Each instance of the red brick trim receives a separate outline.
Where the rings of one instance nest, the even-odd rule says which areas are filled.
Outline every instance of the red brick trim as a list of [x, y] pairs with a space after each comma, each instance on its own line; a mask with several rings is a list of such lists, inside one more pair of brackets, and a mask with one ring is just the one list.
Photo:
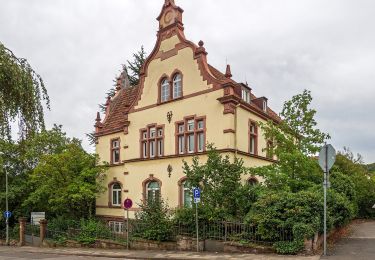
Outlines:
[[[139, 141], [140, 145], [140, 158], [146, 159], [144, 158], [143, 149], [143, 144], [146, 143], [146, 149], [147, 159], [156, 159], [164, 156], [165, 150], [164, 139], [165, 141], [165, 126], [164, 124], [160, 125], [158, 125], [156, 123], [150, 124], [145, 128], [139, 129], [140, 135]], [[149, 149], [151, 141], [155, 141], [155, 156], [151, 157], [150, 153], [150, 149]], [[162, 149], [162, 154], [160, 157], [159, 152], [159, 148], [158, 141], [159, 141], [162, 140], [163, 150]], [[156, 132], [154, 138], [150, 138], [150, 130], [151, 128], [155, 128]], [[158, 130], [162, 129], [162, 135], [160, 138], [158, 135]], [[143, 133], [146, 132], [146, 139], [143, 139]]]
[[[207, 123], [206, 116], [202, 116], [198, 117], [195, 115], [189, 115], [191, 116], [186, 116], [183, 120], [175, 122], [175, 151], [176, 155], [183, 155], [179, 153], [179, 138], [180, 136], [184, 136], [184, 153], [185, 155], [190, 154], [195, 154], [206, 151], [207, 127]], [[194, 151], [191, 153], [188, 152], [188, 135], [192, 135], [190, 134], [194, 134], [194, 145], [195, 143]], [[204, 136], [204, 142], [203, 151], [198, 151], [198, 134], [203, 132]], [[189, 120], [194, 120], [194, 130], [192, 131], [188, 131], [187, 124]], [[203, 129], [198, 129], [198, 122], [202, 120], [204, 125]], [[184, 131], [183, 133], [179, 133], [179, 125], [181, 125], [184, 124]]]
[[178, 205], [181, 209], [184, 206], [183, 201], [183, 194], [184, 190], [183, 183], [188, 179], [185, 175], [184, 177], [180, 178], [178, 182], [178, 192], [179, 196]]
[[[277, 163], [277, 160], [272, 159], [268, 158], [258, 155], [253, 155], [247, 152], [242, 151], [230, 148], [226, 148], [224, 149], [218, 149], [216, 150], [220, 153], [235, 153], [246, 156], [266, 161], [273, 163]], [[164, 160], [176, 158], [192, 157], [196, 156], [205, 155], [209, 152], [205, 151], [203, 152], [188, 154], [180, 154], [182, 155], [177, 154], [160, 157], [159, 156], [158, 160]], [[135, 158], [133, 159], [129, 159], [124, 161], [124, 163], [128, 163], [139, 162], [149, 161], [150, 159]]]
[[251, 185], [256, 184], [260, 183], [259, 182], [259, 180], [254, 176], [252, 176], [247, 179], [247, 183]]
[[224, 129], [223, 132], [224, 134], [229, 133], [233, 133], [234, 134], [237, 132], [233, 129]]

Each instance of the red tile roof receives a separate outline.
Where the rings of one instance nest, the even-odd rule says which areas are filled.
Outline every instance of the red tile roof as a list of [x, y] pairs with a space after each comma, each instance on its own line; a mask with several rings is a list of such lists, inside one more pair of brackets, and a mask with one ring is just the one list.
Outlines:
[[131, 86], [133, 87], [123, 88], [116, 94], [114, 98], [112, 98], [105, 118], [100, 129], [99, 134], [104, 134], [116, 131], [120, 131], [124, 129], [125, 122], [127, 121], [126, 115], [130, 109], [133, 102], [136, 99], [138, 91], [138, 86]]

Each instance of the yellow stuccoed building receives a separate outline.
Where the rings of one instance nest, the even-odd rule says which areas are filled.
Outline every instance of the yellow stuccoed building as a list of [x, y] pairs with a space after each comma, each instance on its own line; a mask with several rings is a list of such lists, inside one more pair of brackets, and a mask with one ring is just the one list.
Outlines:
[[[278, 115], [269, 108], [265, 97], [258, 98], [254, 96], [250, 87], [246, 84], [235, 82], [232, 78], [229, 64], [224, 74], [207, 63], [207, 51], [202, 40], [197, 45], [185, 38], [182, 20], [183, 10], [172, 0], [166, 0], [157, 19], [160, 25], [155, 46], [143, 65], [138, 86], [129, 86], [125, 75], [119, 78], [115, 96], [107, 100], [105, 117], [102, 121], [98, 112], [95, 126], [96, 130], [96, 151], [101, 161], [109, 163], [111, 167], [107, 173], [104, 182], [108, 189], [96, 199], [96, 215], [107, 221], [117, 232], [121, 229], [124, 213], [122, 203], [125, 198], [131, 198], [134, 202], [130, 212], [131, 218], [139, 208], [139, 204], [146, 199], [161, 195], [171, 208], [180, 207], [191, 203], [190, 193], [185, 186], [185, 178], [182, 167], [185, 159], [189, 164], [194, 156], [198, 156], [203, 163], [206, 159], [206, 143], [213, 143], [220, 153], [243, 158], [245, 166], [260, 166], [275, 162], [264, 151], [269, 144], [264, 138], [256, 122], [269, 120], [280, 121]], [[256, 177], [244, 177], [244, 181], [256, 182]]]

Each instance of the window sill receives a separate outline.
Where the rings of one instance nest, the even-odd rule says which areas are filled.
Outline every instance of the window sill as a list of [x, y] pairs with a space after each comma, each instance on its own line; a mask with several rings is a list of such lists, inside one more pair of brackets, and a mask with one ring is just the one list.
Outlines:
[[113, 167], [122, 166], [126, 163], [121, 162], [123, 163], [113, 163], [109, 164], [109, 167]]
[[183, 96], [178, 98], [177, 98], [162, 102], [160, 101], [156, 104], [158, 105], [162, 105], [170, 103], [176, 101], [182, 100], [184, 97]]

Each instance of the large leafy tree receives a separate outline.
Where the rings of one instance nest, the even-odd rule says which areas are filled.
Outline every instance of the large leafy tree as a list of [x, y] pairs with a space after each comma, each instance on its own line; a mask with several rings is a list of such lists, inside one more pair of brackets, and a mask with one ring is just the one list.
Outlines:
[[98, 160], [97, 156], [89, 154], [82, 148], [80, 141], [74, 139], [69, 141], [63, 151], [52, 154], [42, 156], [38, 165], [30, 175], [29, 184], [33, 189], [21, 206], [29, 210], [46, 211], [49, 216], [52, 217], [64, 215], [72, 218], [89, 217], [92, 215], [97, 195], [104, 191], [101, 181], [104, 176], [106, 166], [97, 166]]
[[276, 189], [287, 189], [293, 191], [299, 191], [311, 186], [311, 184], [320, 182], [321, 172], [316, 160], [312, 158], [319, 150], [326, 140], [331, 137], [327, 134], [322, 132], [316, 127], [317, 125], [315, 118], [316, 111], [310, 107], [312, 99], [311, 93], [306, 90], [301, 94], [298, 94], [284, 104], [281, 114], [282, 121], [278, 123], [271, 121], [265, 123], [259, 122], [264, 134], [265, 138], [271, 141], [274, 145], [268, 148], [267, 152], [276, 156], [278, 162], [269, 166], [253, 169], [253, 173], [264, 176], [269, 187], [273, 187]]
[[200, 187], [202, 190], [202, 202], [208, 215], [208, 219], [231, 219], [242, 216], [247, 213], [252, 200], [248, 200], [252, 195], [248, 189], [250, 185], [243, 185], [241, 178], [247, 172], [242, 160], [238, 158], [231, 159], [229, 156], [223, 156], [218, 153], [211, 143], [208, 147], [208, 157], [206, 163], [201, 163], [198, 157], [194, 157], [191, 166], [186, 162], [184, 162], [183, 170], [191, 187]]
[[[9, 205], [15, 217], [10, 220], [12, 221], [21, 216], [29, 216], [30, 212], [34, 210], [39, 211], [46, 211], [49, 217], [59, 215], [64, 215], [72, 218], [88, 216], [93, 213], [94, 193], [99, 192], [103, 189], [100, 185], [100, 178], [103, 174], [105, 167], [96, 167], [96, 157], [85, 152], [81, 146], [78, 140], [68, 138], [60, 126], [55, 125], [51, 130], [44, 130], [25, 140], [11, 141], [0, 140], [0, 149], [2, 152], [0, 155], [0, 183], [5, 183], [5, 176], [4, 165], [7, 165], [6, 169], [9, 177]], [[0, 195], [0, 210], [3, 211], [5, 203], [5, 190], [1, 188]], [[56, 196], [60, 196], [61, 204], [56, 206]], [[66, 181], [57, 182], [57, 176], [59, 176]], [[98, 177], [98, 183], [94, 182], [96, 177]]]
[[14, 121], [18, 121], [21, 137], [24, 138], [45, 128], [44, 122], [43, 101], [49, 109], [49, 98], [41, 76], [35, 72], [26, 59], [17, 57], [12, 51], [7, 48], [0, 42], [0, 139], [11, 139], [11, 126]]

